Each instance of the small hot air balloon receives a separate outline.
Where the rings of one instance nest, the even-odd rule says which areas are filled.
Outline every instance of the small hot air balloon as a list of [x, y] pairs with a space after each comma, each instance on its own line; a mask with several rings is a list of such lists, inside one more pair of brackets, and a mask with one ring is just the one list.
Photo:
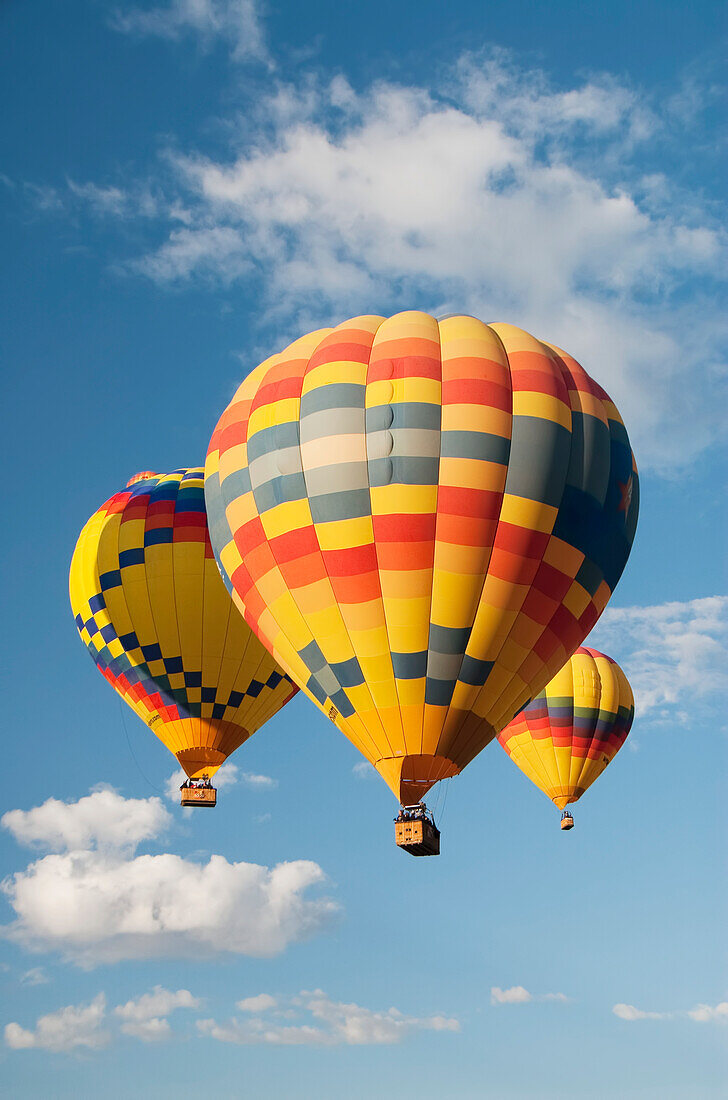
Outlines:
[[498, 735], [498, 740], [514, 762], [562, 811], [561, 828], [567, 830], [573, 827], [573, 816], [565, 808], [568, 804], [576, 802], [600, 775], [624, 743], [632, 724], [634, 713], [633, 695], [628, 680], [620, 667], [613, 659], [594, 649], [580, 647], [554, 678]]
[[182, 790], [182, 804], [215, 805], [216, 793], [209, 781], [227, 757], [290, 699], [296, 690], [238, 613], [226, 591], [213, 556], [207, 528], [201, 467], [133, 479], [128, 488], [112, 496], [89, 520], [79, 536], [70, 568], [70, 599], [78, 631], [101, 673], [175, 756], [189, 778]]
[[607, 603], [629, 555], [638, 515], [638, 478], [625, 428], [611, 399], [570, 356], [517, 328], [456, 315], [440, 321], [422, 312], [405, 312], [392, 317], [364, 316], [304, 336], [251, 371], [218, 423], [207, 454], [205, 488], [213, 547], [234, 599], [252, 628], [291, 677], [378, 770], [402, 804], [416, 804], [436, 781], [457, 774], [551, 678], [586, 636]]
[[142, 471], [132, 476], [127, 482], [125, 488], [130, 488], [139, 482], [159, 476], [155, 471]]

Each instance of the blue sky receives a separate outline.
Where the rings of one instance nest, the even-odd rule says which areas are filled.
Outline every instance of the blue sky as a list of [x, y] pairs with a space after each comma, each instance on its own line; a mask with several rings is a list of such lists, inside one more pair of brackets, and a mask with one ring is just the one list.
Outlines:
[[[4, 886], [0, 967], [3, 1087], [9, 1097], [172, 1096], [193, 1077], [225, 1097], [369, 1097], [550, 1098], [704, 1100], [725, 1095], [728, 976], [724, 965], [728, 594], [725, 570], [725, 270], [725, 9], [718, 3], [500, 3], [256, 3], [251, 0], [180, 0], [135, 6], [95, 0], [21, 4], [0, 7], [2, 292], [6, 467], [4, 701], [6, 795], [0, 842]], [[200, 464], [213, 426], [246, 370], [299, 333], [355, 314], [404, 308], [464, 312], [517, 324], [570, 350], [614, 397], [629, 429], [642, 477], [641, 519], [628, 569], [590, 641], [620, 661], [636, 690], [637, 719], [624, 750], [575, 810], [577, 829], [561, 837], [554, 809], [493, 744], [438, 796], [444, 836], [440, 860], [413, 861], [393, 847], [391, 794], [307, 700], [299, 697], [237, 754], [213, 815], [183, 814], [167, 794], [174, 761], [98, 677], [76, 635], [67, 601], [67, 570], [76, 534], [89, 514], [135, 471]]]

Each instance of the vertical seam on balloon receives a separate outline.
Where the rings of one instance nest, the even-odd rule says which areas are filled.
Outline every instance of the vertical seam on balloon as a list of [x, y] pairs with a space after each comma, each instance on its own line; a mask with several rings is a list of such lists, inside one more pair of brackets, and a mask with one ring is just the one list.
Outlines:
[[[284, 581], [284, 585], [294, 607], [295, 607], [298, 614], [308, 633], [312, 640], [315, 640], [314, 636], [307, 621], [300, 608], [289, 585]], [[295, 649], [282, 626], [275, 617], [266, 602], [266, 608], [278, 627], [280, 633], [284, 636], [295, 651]], [[316, 346], [310, 351], [307, 363], [312, 356], [320, 345], [320, 344], [332, 330], [328, 330], [321, 338]], [[260, 518], [260, 514], [255, 496], [255, 490], [251, 487], [251, 491], [258, 518]], [[299, 459], [300, 457], [300, 393], [299, 396], [299, 417], [298, 421], [299, 429], [298, 433], [299, 445]], [[280, 574], [280, 566], [271, 548], [271, 555]], [[245, 427], [246, 437], [246, 445], [247, 447], [248, 438], [249, 417]], [[352, 731], [353, 736], [355, 739], [355, 744], [361, 740], [358, 735]], [[347, 730], [348, 728], [348, 720], [340, 716], [342, 721], [347, 724]], [[338, 684], [338, 679], [335, 675], [332, 669], [332, 673]], [[301, 388], [303, 385], [303, 376], [302, 374], [301, 383]], [[249, 469], [249, 461], [246, 459], [247, 464]], [[277, 360], [278, 364], [284, 360]], [[317, 704], [321, 710], [320, 704], [317, 703]], [[329, 696], [326, 697], [331, 701]], [[267, 537], [265, 542], [268, 542]], [[310, 510], [310, 504], [309, 506], [309, 512]], [[340, 689], [341, 685], [339, 685]], [[309, 696], [310, 692], [308, 692]]]
[[[204, 661], [205, 621], [204, 615], [205, 605], [205, 542], [203, 541], [202, 550], [201, 589], [199, 622], [200, 638], [200, 683], [202, 683], [202, 669]], [[187, 468], [180, 481], [180, 489], [185, 479], [194, 475], [203, 480], [203, 503], [204, 501], [204, 468], [193, 467]], [[197, 728], [197, 739], [201, 744], [203, 739], [203, 731], [200, 699], [200, 711], [199, 716], [190, 715], [193, 731]], [[173, 576], [174, 574], [174, 530], [177, 520], [177, 510], [175, 506], [173, 533]], [[207, 536], [207, 514], [205, 509], [205, 533]], [[180, 638], [180, 656], [183, 661], [183, 675], [184, 673], [184, 661], [182, 657], [181, 642]], [[187, 686], [185, 682], [185, 694], [188, 695]], [[190, 709], [189, 696], [188, 697], [188, 710]]]
[[[569, 379], [573, 381], [573, 376], [563, 359], [561, 355], [554, 351], [554, 349], [549, 347], [549, 345], [543, 345], [556, 361], [563, 375], [565, 370], [569, 378]], [[563, 599], [559, 604], [554, 613], [548, 621], [543, 627], [536, 640], [537, 641], [551, 625], [554, 616], [563, 605]], [[597, 396], [597, 398], [600, 402], [604, 413], [608, 429], [609, 427], [609, 418], [604, 407], [604, 403], [603, 398]], [[544, 667], [549, 668], [549, 661], [544, 662]], [[558, 672], [558, 668], [554, 668], [552, 674], [552, 676]], [[584, 560], [587, 560], [586, 554], [583, 554]], [[576, 391], [578, 395], [579, 393], [578, 387]], [[572, 446], [573, 444], [573, 432], [572, 434]], [[611, 457], [610, 459], [610, 471], [611, 469]], [[610, 438], [611, 436], [611, 429], [610, 431]]]
[[[581, 787], [590, 763], [589, 750], [593, 745], [601, 712], [602, 692], [602, 678], [595, 658], [591, 652], [589, 658], [593, 666], [592, 671], [596, 684], [597, 703], [596, 710], [596, 717], [593, 721], [590, 733], [589, 743], [585, 751], [585, 755], [583, 759], [576, 786]], [[603, 767], [594, 776], [595, 780], [605, 768]], [[619, 698], [619, 694], [617, 694], [617, 703]]]
[[[569, 471], [571, 451], [573, 444], [573, 426], [570, 405], [568, 406], [570, 422], [569, 434], [570, 440], [569, 453], [569, 457], [564, 464], [564, 472], [560, 501], [563, 499], [563, 493]], [[494, 659], [494, 664], [498, 662], [498, 658], [509, 641], [516, 625], [522, 612], [523, 604], [528, 595], [526, 594], [516, 614], [516, 616], [508, 633], [501, 644], [497, 655]], [[539, 341], [540, 346], [542, 347], [547, 358], [554, 366], [555, 370], [559, 372], [562, 382], [568, 393], [568, 388], [564, 379], [559, 363], [554, 361], [553, 353], [544, 345]], [[538, 561], [534, 575], [534, 578], [540, 567], [556, 522], [560, 508], [560, 502], [556, 510], [556, 514], [541, 555]], [[508, 688], [508, 684], [506, 684], [497, 697], [492, 701], [491, 708], [491, 714], [497, 706]], [[517, 675], [523, 666], [523, 661], [518, 669], [514, 671], [513, 676]], [[539, 638], [543, 633], [543, 629], [538, 636]], [[532, 645], [530, 652], [534, 649]], [[507, 489], [507, 480], [505, 488]]]
[[[274, 670], [280, 669], [278, 663], [256, 635], [240, 609], [236, 606], [231, 593], [227, 592], [229, 599], [228, 613], [223, 644], [221, 651], [220, 669], [227, 645], [232, 615], [238, 615], [249, 634], [237, 671], [232, 681], [234, 691], [249, 646], [253, 643], [260, 646], [261, 656], [253, 678], [257, 678], [257, 673], [264, 667], [266, 659], [270, 660]], [[233, 724], [244, 730], [247, 735], [233, 751], [240, 747], [267, 721], [281, 708], [275, 696], [276, 689], [272, 689], [267, 709], [251, 707], [248, 724], [242, 725], [242, 715], [239, 721], [229, 720], [228, 724]], [[229, 538], [228, 542], [234, 540], [227, 518], [222, 496], [220, 472], [220, 454], [218, 445], [217, 477], [219, 502], [218, 509], [225, 524]], [[213, 559], [220, 578], [220, 582], [227, 591], [222, 574], [222, 564], [215, 555], [213, 547]], [[245, 423], [245, 443], [247, 448], [249, 416]], [[245, 698], [235, 710], [236, 717], [245, 704]], [[262, 719], [256, 724], [259, 712], [264, 713]], [[205, 498], [206, 515], [210, 516], [206, 498]], [[259, 697], [264, 697], [265, 683]], [[204, 486], [207, 490], [207, 478]]]
[[[513, 385], [511, 365], [508, 353], [498, 333], [488, 323], [487, 327], [501, 346], [508, 374], [510, 402], [510, 424], [508, 460], [498, 507], [498, 515], [493, 532], [488, 558], [483, 567], [481, 586], [469, 635], [463, 653], [456, 683], [460, 682], [460, 675], [467, 654], [467, 650], [478, 615], [492, 557], [493, 550], [497, 537], [507, 485], [507, 477], [510, 464], [513, 435]], [[456, 745], [468, 715], [473, 713], [472, 706], [476, 703], [484, 684], [473, 696], [471, 705], [458, 721], [448, 739], [451, 748]], [[466, 756], [466, 751], [477, 732], [473, 730], [458, 747], [458, 755]], [[447, 714], [442, 728], [446, 728]], [[448, 709], [448, 716], [452, 703], [452, 697]], [[483, 718], [481, 723], [486, 724]], [[438, 741], [438, 753], [440, 747]]]
[[[437, 479], [435, 485], [435, 527], [433, 537], [433, 552], [431, 570], [429, 623], [428, 632], [427, 658], [422, 713], [422, 725], [420, 735], [420, 755], [424, 754], [425, 717], [427, 712], [427, 685], [430, 661], [430, 639], [432, 631], [432, 621], [433, 599], [435, 576], [435, 557], [437, 546], [437, 533], [439, 514], [438, 510], [440, 481], [440, 471], [442, 452], [442, 423], [443, 419], [442, 410], [443, 379], [442, 344], [439, 322], [436, 321], [438, 340], [438, 353], [440, 373], [440, 402], [439, 406], [440, 418], [438, 437], [438, 456]], [[450, 704], [442, 717], [436, 750], [439, 746], [439, 741]]]
[[[402, 706], [392, 658], [392, 649], [387, 618], [387, 610], [383, 595], [377, 540], [374, 531], [374, 517], [371, 496], [371, 489], [369, 465], [369, 434], [366, 428], [366, 394], [369, 384], [369, 374], [376, 335], [382, 326], [381, 324], [377, 329], [369, 354], [365, 379], [365, 439], [366, 465], [368, 488], [370, 503], [370, 515], [372, 522], [372, 540], [377, 568], [377, 574], [382, 605], [382, 617], [387, 640], [388, 652], [392, 669], [392, 678], [395, 694], [397, 699], [404, 751], [401, 757], [397, 756], [390, 743], [389, 738], [385, 728], [385, 738], [390, 748], [391, 758], [398, 759], [402, 762], [408, 757], [405, 732], [402, 717]], [[400, 803], [401, 801], [401, 768], [400, 770]], [[383, 324], [392, 318], [386, 318]]]
[[[313, 533], [321, 556], [322, 564], [332, 592], [333, 600], [341, 621], [342, 628], [348, 639], [352, 652], [356, 657], [356, 649], [353, 643], [347, 627], [345, 619], [339, 607], [333, 585], [327, 569], [325, 557], [321, 548], [316, 524], [311, 512]], [[299, 406], [299, 430], [298, 435], [299, 457], [300, 464], [306, 490], [306, 497], [309, 502], [309, 511], [311, 511], [310, 506], [310, 498], [308, 490], [308, 486], [301, 448], [300, 425], [300, 403]], [[392, 750], [387, 731], [380, 717], [368, 686], [364, 680], [364, 685], [367, 689], [371, 701], [373, 710], [377, 716], [385, 741], [391, 752]], [[305, 378], [310, 368], [311, 359], [320, 346], [320, 343], [310, 355], [302, 377], [302, 392]], [[365, 368], [364, 377], [364, 392], [366, 396], [366, 376], [368, 369], [368, 363], [371, 357], [371, 350], [376, 332], [382, 323], [380, 323], [375, 331], [369, 350], [369, 359]], [[375, 754], [379, 759], [376, 743], [365, 724], [360, 718], [361, 724], [369, 736], [375, 749]], [[364, 422], [365, 448], [366, 446], [366, 397], [365, 395], [364, 418]], [[340, 686], [352, 706], [354, 706], [345, 687], [341, 684]], [[350, 322], [344, 322], [333, 331], [337, 331]], [[370, 490], [368, 487], [370, 507], [370, 517], [371, 515], [371, 497]], [[368, 462], [367, 464], [367, 481], [368, 479]], [[380, 585], [380, 599], [381, 597], [381, 583]], [[303, 393], [301, 393], [301, 400], [302, 402]], [[374, 538], [373, 543], [376, 545]]]
[[[146, 590], [150, 613], [158, 644], [160, 636], [158, 622], [154, 609], [149, 586], [149, 575], [146, 566], [146, 546], [144, 545], [147, 527], [147, 519], [152, 493], [150, 492], [145, 506], [144, 527], [142, 538], [142, 545], [144, 552], [145, 563], [144, 574], [144, 585]], [[185, 747], [182, 727], [178, 728], [178, 719], [173, 719], [163, 723], [162, 728], [168, 728], [174, 735], [175, 740], [179, 745], [179, 749], [173, 752], [182, 751]], [[173, 470], [172, 475], [163, 474], [155, 487], [156, 488], [168, 477], [175, 475], [179, 472]], [[176, 629], [176, 607], [174, 611]], [[173, 588], [173, 603], [174, 601], [174, 586]], [[179, 646], [179, 637], [177, 639]]]

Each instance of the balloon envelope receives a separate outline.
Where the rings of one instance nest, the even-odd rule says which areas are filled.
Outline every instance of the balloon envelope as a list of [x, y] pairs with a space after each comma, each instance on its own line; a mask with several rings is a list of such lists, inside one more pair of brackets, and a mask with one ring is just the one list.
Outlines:
[[584, 639], [608, 601], [629, 554], [637, 519], [638, 479], [624, 425], [608, 396], [570, 356], [514, 327], [457, 315], [439, 322], [425, 313], [407, 312], [390, 318], [363, 316], [308, 334], [260, 365], [244, 380], [211, 439], [205, 485], [213, 546], [235, 600], [254, 630], [293, 679], [373, 764], [402, 802], [416, 801], [435, 781], [459, 772], [550, 678]]
[[554, 678], [499, 734], [498, 740], [514, 762], [560, 809], [578, 800], [612, 760], [628, 735], [634, 717], [634, 702], [631, 688], [623, 671], [613, 659], [594, 649], [581, 646]]
[[228, 756], [286, 703], [296, 690], [240, 616], [227, 593], [214, 560], [208, 534], [201, 467], [153, 475], [114, 495], [92, 516], [80, 534], [72, 560], [69, 579], [71, 604], [79, 633], [101, 673], [169, 749], [189, 776], [213, 775]]

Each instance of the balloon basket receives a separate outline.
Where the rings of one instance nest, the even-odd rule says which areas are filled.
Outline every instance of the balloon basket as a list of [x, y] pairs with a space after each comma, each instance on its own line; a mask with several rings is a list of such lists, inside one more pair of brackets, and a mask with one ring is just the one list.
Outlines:
[[574, 820], [572, 815], [568, 811], [564, 811], [561, 816], [560, 827], [562, 831], [568, 831], [574, 827]]
[[210, 786], [205, 787], [181, 787], [181, 798], [180, 803], [182, 807], [214, 807], [216, 804], [216, 788]]
[[395, 822], [395, 839], [397, 846], [414, 856], [432, 856], [440, 854], [440, 832], [431, 818], [427, 816], [427, 810], [423, 803], [416, 806], [403, 808]]

